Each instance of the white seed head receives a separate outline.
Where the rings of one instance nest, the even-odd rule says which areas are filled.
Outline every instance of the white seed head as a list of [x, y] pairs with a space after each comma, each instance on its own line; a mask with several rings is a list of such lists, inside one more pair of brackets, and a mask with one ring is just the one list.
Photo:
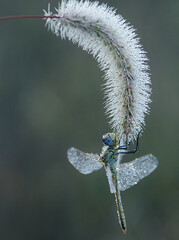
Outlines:
[[62, 0], [57, 9], [54, 15], [51, 12], [50, 7], [48, 7], [48, 12], [44, 11], [46, 17], [51, 16], [55, 16], [58, 18], [47, 18], [46, 23], [49, 29], [58, 36], [59, 34], [63, 38], [67, 38], [80, 46], [97, 60], [101, 69], [105, 72], [105, 103], [106, 113], [109, 118], [109, 122], [113, 130], [121, 141], [129, 142], [135, 139], [144, 125], [144, 117], [149, 111], [150, 96], [151, 94], [150, 79], [148, 71], [147, 58], [145, 52], [140, 44], [133, 27], [129, 26], [122, 17], [121, 15], [116, 15], [115, 11], [104, 4], [100, 5], [96, 2], [69, 0], [70, 1]]

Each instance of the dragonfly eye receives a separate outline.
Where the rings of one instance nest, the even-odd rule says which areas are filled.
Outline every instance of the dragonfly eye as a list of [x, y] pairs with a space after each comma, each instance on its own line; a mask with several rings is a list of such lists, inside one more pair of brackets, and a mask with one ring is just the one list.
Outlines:
[[113, 147], [114, 141], [111, 137], [109, 133], [108, 133], [104, 135], [103, 135], [102, 139], [103, 143], [111, 147], [112, 145]]

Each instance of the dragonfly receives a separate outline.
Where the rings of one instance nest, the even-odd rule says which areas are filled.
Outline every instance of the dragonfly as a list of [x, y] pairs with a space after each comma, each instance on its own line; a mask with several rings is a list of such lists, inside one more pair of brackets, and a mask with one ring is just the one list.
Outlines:
[[115, 133], [105, 133], [102, 138], [104, 145], [102, 149], [101, 154], [85, 153], [73, 147], [67, 150], [67, 156], [69, 161], [80, 173], [85, 174], [89, 174], [102, 168], [103, 167], [105, 168], [106, 174], [109, 183], [110, 191], [113, 195], [114, 193], [117, 207], [117, 212], [120, 225], [124, 234], [126, 233], [127, 229], [125, 216], [121, 198], [120, 192], [125, 190], [135, 185], [142, 179], [150, 174], [156, 169], [158, 165], [158, 161], [156, 157], [151, 154], [145, 155], [134, 160], [130, 162], [121, 164], [121, 161], [124, 155], [134, 153], [139, 149], [139, 133], [137, 138], [136, 145], [135, 149], [129, 149], [129, 144], [124, 145], [120, 145]]

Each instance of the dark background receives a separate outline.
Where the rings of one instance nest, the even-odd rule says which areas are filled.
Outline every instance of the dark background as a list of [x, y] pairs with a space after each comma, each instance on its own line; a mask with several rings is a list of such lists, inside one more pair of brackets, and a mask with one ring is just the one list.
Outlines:
[[[106, 132], [110, 131], [104, 111], [102, 84], [103, 73], [98, 69], [96, 61], [89, 55], [68, 41], [63, 41], [55, 36], [44, 27], [45, 22], [41, 20], [20, 20], [0, 22], [0, 192], [0, 240], [52, 240], [63, 239], [94, 240], [121, 239], [154, 240], [179, 239], [179, 174], [178, 144], [179, 116], [178, 106], [179, 98], [178, 68], [179, 40], [179, 0], [132, 0], [106, 1], [110, 6], [114, 6], [121, 15], [137, 29], [137, 34], [141, 37], [141, 41], [150, 59], [151, 75], [153, 91], [151, 109], [151, 114], [146, 117], [146, 128], [140, 140], [140, 151], [134, 156], [130, 156], [127, 160], [149, 153], [156, 155], [159, 160], [159, 167], [155, 172], [136, 186], [121, 194], [127, 220], [128, 231], [126, 236], [123, 235], [118, 223], [114, 196], [110, 193], [104, 170], [85, 176], [78, 173], [67, 161], [66, 152], [70, 146], [75, 146], [84, 151], [100, 153], [102, 147], [101, 136]], [[1, 0], [0, 7], [0, 16], [28, 14], [43, 14], [42, 9], [47, 9], [47, 1]], [[58, 1], [51, 0], [52, 9], [58, 5]]]

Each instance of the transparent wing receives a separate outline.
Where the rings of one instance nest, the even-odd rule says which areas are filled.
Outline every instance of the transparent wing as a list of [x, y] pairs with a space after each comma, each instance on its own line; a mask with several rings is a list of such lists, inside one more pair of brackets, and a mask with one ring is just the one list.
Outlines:
[[123, 191], [138, 183], [140, 180], [147, 176], [155, 170], [158, 164], [158, 161], [156, 157], [151, 154], [149, 154], [136, 159], [128, 163], [121, 164], [116, 170], [117, 171], [117, 175], [118, 189], [121, 191]]
[[83, 152], [75, 148], [69, 148], [67, 152], [67, 156], [69, 161], [80, 173], [85, 174], [89, 174], [102, 168], [103, 166], [100, 161], [100, 158], [98, 154], [86, 153]]

